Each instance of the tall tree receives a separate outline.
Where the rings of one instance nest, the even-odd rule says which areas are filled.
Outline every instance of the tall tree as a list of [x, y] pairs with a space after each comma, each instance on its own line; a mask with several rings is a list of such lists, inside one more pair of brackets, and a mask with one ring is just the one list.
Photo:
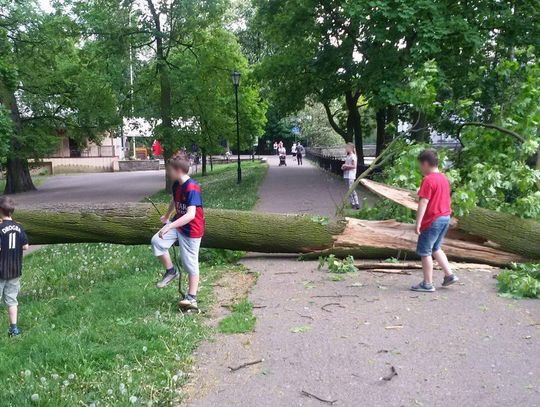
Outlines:
[[12, 125], [9, 150], [6, 161], [7, 175], [5, 193], [15, 193], [35, 189], [29, 171], [28, 158], [40, 158], [58, 147], [58, 133], [65, 134], [79, 140], [99, 140], [103, 132], [119, 121], [116, 112], [116, 98], [101, 70], [102, 66], [85, 44], [79, 43], [80, 35], [77, 25], [66, 13], [45, 14], [38, 9], [32, 1], [14, 2], [3, 8], [0, 17], [0, 49], [3, 61], [0, 76], [0, 103], [8, 110]]

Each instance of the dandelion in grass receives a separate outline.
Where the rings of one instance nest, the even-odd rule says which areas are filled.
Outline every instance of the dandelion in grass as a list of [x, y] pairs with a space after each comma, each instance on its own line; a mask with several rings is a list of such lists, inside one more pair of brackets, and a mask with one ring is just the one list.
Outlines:
[[63, 382], [63, 386], [65, 387], [69, 386], [69, 381], [68, 380], [64, 380]]
[[142, 346], [144, 347], [142, 349], [144, 353], [146, 353], [148, 349], [146, 346]]
[[40, 399], [39, 394], [35, 393], [36, 394], [32, 394], [31, 397], [32, 402], [38, 402]]
[[132, 396], [129, 398], [129, 402], [132, 404], [135, 404], [137, 401], [138, 400], [136, 396]]
[[31, 371], [27, 369], [27, 370], [24, 371], [24, 376], [26, 377], [30, 377], [32, 373], [31, 372]]
[[41, 377], [40, 380], [42, 384], [46, 384], [47, 380], [45, 377]]
[[107, 391], [107, 395], [110, 396], [114, 395], [113, 394], [113, 390], [112, 389], [108, 389]]
[[[52, 374], [51, 376], [53, 380], [57, 381], [59, 379], [59, 375], [57, 374]], [[54, 324], [53, 327], [54, 329]]]

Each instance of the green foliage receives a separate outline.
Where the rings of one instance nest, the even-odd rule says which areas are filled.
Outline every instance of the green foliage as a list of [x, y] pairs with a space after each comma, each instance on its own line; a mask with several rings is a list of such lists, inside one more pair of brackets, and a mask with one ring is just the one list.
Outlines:
[[513, 264], [510, 269], [504, 270], [497, 275], [497, 288], [501, 296], [516, 298], [540, 298], [540, 264]]
[[[506, 212], [525, 218], [540, 219], [540, 193], [537, 188], [537, 183], [540, 179], [540, 171], [530, 167], [527, 162], [527, 155], [520, 155], [521, 146], [517, 145], [510, 139], [510, 146], [506, 149], [499, 149], [495, 146], [486, 153], [486, 149], [490, 142], [490, 133], [482, 133], [471, 139], [464, 149], [455, 153], [444, 150], [438, 150], [441, 166], [451, 182], [453, 192], [452, 197], [453, 212], [457, 216], [462, 216], [475, 206]], [[418, 153], [430, 145], [410, 143], [402, 144], [401, 150], [391, 165], [384, 169], [377, 179], [390, 185], [416, 191], [419, 187], [422, 179], [417, 160]], [[386, 200], [382, 200], [371, 208], [365, 206], [355, 215], [363, 219], [395, 219], [405, 222], [413, 222], [414, 212]], [[497, 143], [507, 143], [502, 135], [494, 135]]]
[[407, 223], [414, 223], [415, 219], [415, 212], [388, 200], [380, 200], [373, 206], [369, 206], [368, 204], [364, 204], [360, 210], [353, 212], [347, 215], [361, 219], [372, 220], [383, 220], [394, 219], [400, 222]]
[[354, 264], [354, 256], [348, 256], [344, 259], [340, 260], [334, 255], [330, 255], [326, 257], [319, 257], [319, 264], [318, 268], [321, 269], [327, 266], [329, 272], [339, 274], [358, 272], [358, 270]]
[[245, 333], [254, 331], [256, 322], [256, 318], [253, 314], [253, 305], [248, 299], [243, 299], [242, 301], [232, 306], [232, 313], [219, 322], [218, 328], [221, 333], [232, 334]]
[[314, 222], [324, 226], [324, 225], [328, 225], [329, 221], [329, 218], [324, 216], [312, 216], [311, 219]]
[[246, 254], [241, 251], [236, 251], [225, 249], [213, 249], [201, 248], [199, 255], [199, 260], [211, 266], [219, 266], [231, 264], [237, 264], [240, 259]]

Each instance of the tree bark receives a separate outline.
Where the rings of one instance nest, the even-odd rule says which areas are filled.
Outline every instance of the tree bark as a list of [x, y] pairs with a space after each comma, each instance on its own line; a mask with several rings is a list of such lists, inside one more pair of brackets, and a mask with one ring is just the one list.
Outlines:
[[425, 114], [422, 112], [417, 112], [414, 118], [414, 125], [410, 132], [414, 139], [419, 142], [424, 143], [430, 143], [430, 132], [428, 126], [427, 120]]
[[357, 91], [354, 95], [352, 91], [348, 91], [345, 95], [346, 104], [348, 112], [347, 123], [347, 132], [350, 138], [353, 138], [356, 150], [356, 154], [358, 159], [357, 167], [359, 172], [363, 171], [364, 165], [363, 140], [361, 121], [361, 117], [358, 105], [359, 94]]
[[13, 156], [7, 159], [7, 172], [6, 183], [4, 191], [5, 194], [12, 194], [22, 192], [36, 190], [30, 172], [28, 162], [26, 159]]
[[386, 144], [386, 108], [380, 108], [376, 113], [376, 124], [377, 128], [376, 139], [376, 156], [379, 156], [384, 149]]
[[[411, 259], [417, 257], [414, 253], [417, 239], [412, 226], [392, 221], [367, 221], [343, 217], [331, 223], [308, 215], [288, 215], [209, 209], [205, 213], [207, 229], [203, 242], [204, 247], [271, 253], [303, 253], [313, 257], [330, 254], [341, 256], [353, 255], [357, 258], [371, 258], [382, 259], [392, 257]], [[148, 203], [89, 206], [69, 205], [17, 210], [17, 218], [26, 228], [31, 244], [75, 243], [86, 242], [103, 242], [132, 245], [149, 243], [151, 238], [159, 229], [159, 213]], [[522, 255], [500, 250], [472, 239], [466, 233], [450, 235], [443, 246], [451, 260], [501, 265], [526, 260]], [[163, 212], [167, 207], [160, 204], [159, 209]]]
[[[156, 9], [152, 0], [146, 0], [152, 16], [155, 30], [156, 54], [157, 69], [159, 77], [160, 95], [161, 139], [165, 147], [163, 155], [166, 163], [171, 158], [174, 153], [173, 131], [172, 118], [172, 90], [169, 72], [163, 40], [165, 35], [161, 28], [160, 17]], [[168, 191], [171, 187], [173, 182], [165, 175], [165, 187]]]
[[207, 156], [206, 151], [203, 147], [201, 150], [202, 168], [202, 176], [206, 176], [207, 174]]
[[10, 150], [7, 161], [7, 178], [4, 193], [9, 194], [30, 191], [36, 189], [31, 177], [27, 159], [18, 155], [22, 147], [21, 143], [19, 140], [23, 130], [21, 117], [15, 94], [5, 86], [0, 79], [0, 104], [4, 105], [9, 110], [11, 119], [13, 124], [13, 134], [10, 141]]
[[[533, 259], [540, 259], [540, 222], [533, 219], [525, 219], [509, 214], [476, 207], [471, 210], [467, 215], [458, 219], [453, 229], [470, 235], [483, 244], [521, 255], [526, 258]], [[417, 194], [413, 191], [393, 187], [365, 179], [360, 183], [373, 192], [412, 210], [417, 210]]]

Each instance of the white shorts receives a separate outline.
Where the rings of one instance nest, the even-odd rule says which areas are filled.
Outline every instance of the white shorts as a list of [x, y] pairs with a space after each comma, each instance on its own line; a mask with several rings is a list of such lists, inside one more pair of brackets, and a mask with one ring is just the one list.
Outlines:
[[184, 235], [177, 229], [170, 230], [162, 239], [157, 232], [153, 237], [151, 241], [153, 252], [156, 257], [158, 257], [168, 253], [169, 249], [178, 241], [179, 245], [181, 259], [184, 270], [191, 276], [199, 275], [199, 251], [202, 238], [191, 238]]

